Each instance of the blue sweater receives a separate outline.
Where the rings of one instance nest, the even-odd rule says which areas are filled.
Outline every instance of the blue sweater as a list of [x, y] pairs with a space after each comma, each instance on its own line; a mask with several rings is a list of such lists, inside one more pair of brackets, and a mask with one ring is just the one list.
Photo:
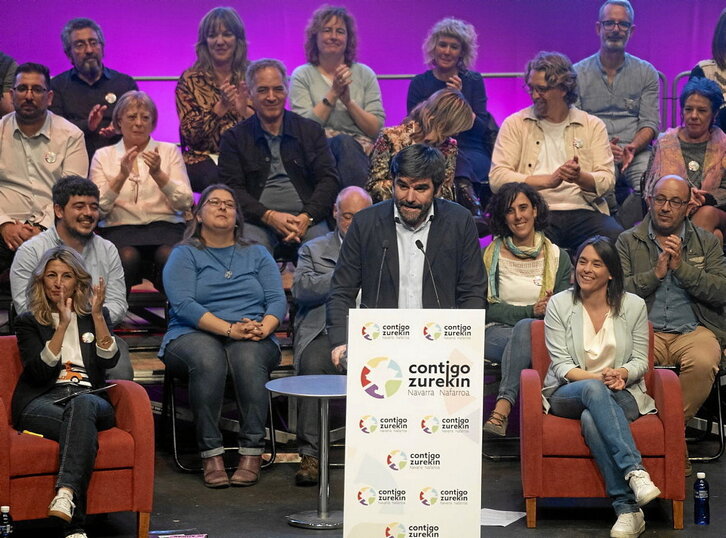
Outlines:
[[[164, 289], [170, 303], [168, 328], [158, 355], [163, 356], [165, 346], [174, 339], [197, 330], [200, 318], [207, 312], [231, 323], [247, 318], [261, 321], [268, 313], [282, 321], [286, 311], [286, 300], [278, 267], [273, 258], [264, 247], [257, 245], [198, 249], [190, 245], [178, 245], [172, 252], [163, 270]], [[232, 272], [231, 279], [224, 279], [228, 266]]]

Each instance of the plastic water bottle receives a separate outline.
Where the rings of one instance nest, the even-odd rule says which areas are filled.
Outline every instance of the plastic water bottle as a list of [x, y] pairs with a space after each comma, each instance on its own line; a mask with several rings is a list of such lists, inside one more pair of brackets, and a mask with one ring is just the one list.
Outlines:
[[697, 472], [697, 479], [694, 484], [694, 523], [697, 525], [709, 525], [710, 521], [709, 498], [709, 487], [708, 483], [705, 479], [706, 476], [704, 472]]
[[10, 514], [10, 506], [2, 506], [0, 509], [0, 538], [8, 538], [12, 537], [13, 533], [13, 522], [12, 518]]

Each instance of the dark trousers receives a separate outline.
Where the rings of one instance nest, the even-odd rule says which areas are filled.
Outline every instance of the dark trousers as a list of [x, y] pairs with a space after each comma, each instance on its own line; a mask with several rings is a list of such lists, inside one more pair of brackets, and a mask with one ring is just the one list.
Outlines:
[[574, 252], [587, 239], [596, 235], [601, 235], [609, 238], [614, 244], [619, 234], [624, 231], [621, 225], [612, 217], [599, 212], [584, 209], [580, 210], [558, 211], [550, 211], [549, 225], [545, 232], [549, 239], [558, 246]]

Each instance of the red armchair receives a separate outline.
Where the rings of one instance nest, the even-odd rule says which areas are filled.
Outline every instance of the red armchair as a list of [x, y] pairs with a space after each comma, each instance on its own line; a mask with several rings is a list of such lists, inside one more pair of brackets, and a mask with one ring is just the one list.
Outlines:
[[[603, 479], [581, 434], [579, 421], [543, 413], [541, 394], [542, 386], [550, 361], [544, 338], [544, 321], [538, 320], [531, 325], [532, 345], [532, 368], [521, 373], [520, 420], [520, 435], [522, 486], [526, 504], [527, 527], [536, 528], [536, 498], [561, 497], [607, 497]], [[653, 370], [653, 334], [651, 326], [649, 342], [649, 370], [645, 376], [647, 391], [655, 400], [658, 414], [642, 416], [631, 423], [631, 430], [645, 466], [655, 484], [661, 489], [661, 497], [672, 500], [674, 529], [683, 529], [683, 502], [685, 495], [684, 460], [685, 439], [683, 409], [679, 380], [673, 371]]]
[[[142, 387], [130, 381], [115, 381], [118, 385], [108, 391], [116, 416], [116, 427], [99, 433], [99, 448], [87, 496], [87, 514], [125, 511], [137, 512], [137, 537], [147, 538], [149, 530], [153, 495], [154, 465], [154, 426], [148, 395]], [[21, 433], [12, 427], [10, 408], [12, 396], [22, 370], [20, 355], [15, 336], [2, 336], [0, 343], [0, 505], [10, 505], [15, 521], [46, 518], [49, 503], [55, 495], [55, 483], [59, 462], [59, 448], [57, 442]]]

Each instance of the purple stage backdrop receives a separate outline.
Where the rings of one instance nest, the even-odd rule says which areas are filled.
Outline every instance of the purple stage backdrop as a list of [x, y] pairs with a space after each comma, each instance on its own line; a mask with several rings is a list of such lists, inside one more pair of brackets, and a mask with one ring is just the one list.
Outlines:
[[[359, 35], [358, 59], [380, 74], [414, 74], [424, 71], [421, 44], [430, 26], [444, 16], [456, 16], [475, 24], [479, 37], [479, 55], [475, 68], [483, 72], [521, 72], [528, 59], [541, 49], [565, 52], [574, 62], [597, 51], [599, 42], [594, 30], [600, 0], [456, 0], [448, 2], [429, 0], [367, 0], [344, 3], [357, 18]], [[202, 16], [218, 3], [205, 0], [125, 0], [112, 2], [105, 0], [3, 0], [1, 50], [19, 61], [35, 61], [47, 64], [53, 75], [71, 67], [60, 46], [60, 31], [66, 20], [81, 15], [99, 22], [106, 36], [106, 65], [134, 76], [177, 76], [193, 63], [197, 26]], [[709, 58], [712, 33], [719, 14], [726, 5], [722, 0], [634, 0], [636, 30], [627, 51], [651, 62], [671, 83], [679, 72], [690, 70], [698, 60]], [[322, 3], [314, 0], [285, 0], [234, 4], [246, 24], [250, 58], [273, 57], [283, 60], [290, 71], [305, 61], [303, 49], [304, 29], [311, 12]], [[529, 103], [520, 79], [494, 79], [486, 81], [490, 109], [498, 121]], [[155, 136], [159, 140], [178, 141], [173, 82], [141, 82], [140, 87], [151, 94], [159, 107], [160, 119]], [[398, 123], [405, 114], [405, 98], [409, 81], [381, 81], [388, 126]]]

